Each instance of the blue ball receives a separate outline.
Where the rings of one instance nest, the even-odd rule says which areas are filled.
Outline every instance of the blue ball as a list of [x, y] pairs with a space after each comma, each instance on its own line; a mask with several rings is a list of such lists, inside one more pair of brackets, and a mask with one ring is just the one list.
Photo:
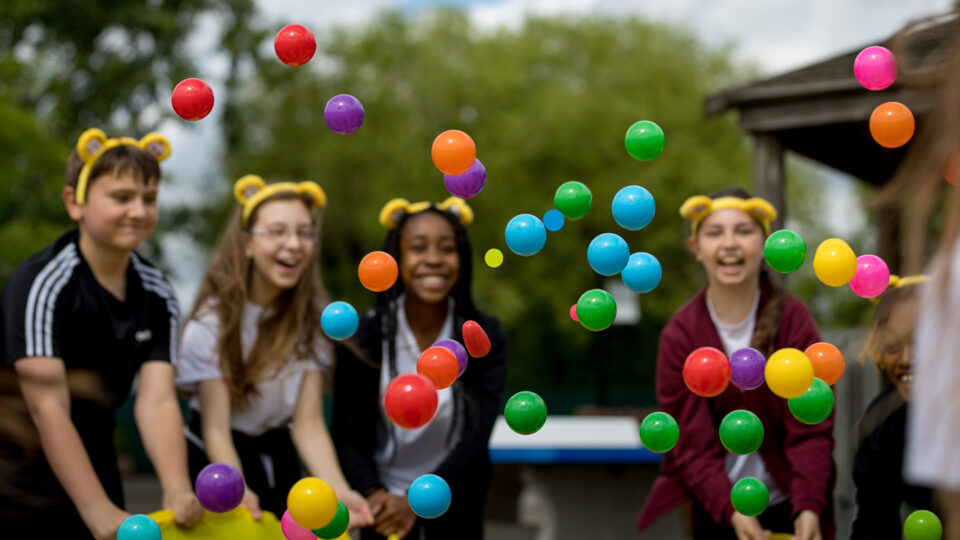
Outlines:
[[155, 520], [144, 514], [134, 514], [124, 520], [118, 529], [116, 536], [117, 540], [161, 540], [162, 534], [159, 526]]
[[639, 252], [631, 254], [626, 265], [622, 270], [621, 277], [624, 283], [630, 290], [640, 293], [647, 293], [653, 290], [660, 283], [662, 275], [662, 270], [659, 261], [651, 254], [644, 252]]
[[565, 223], [565, 218], [559, 210], [555, 209], [550, 209], [544, 215], [543, 222], [548, 231], [555, 232], [561, 230]]
[[342, 340], [351, 337], [357, 330], [359, 323], [358, 313], [353, 306], [345, 302], [337, 301], [329, 304], [323, 311], [321, 317], [321, 327], [328, 337], [335, 340]]
[[648, 190], [640, 186], [630, 185], [619, 190], [612, 201], [612, 213], [616, 222], [625, 229], [633, 231], [641, 229], [651, 222], [655, 214], [655, 200]]
[[606, 276], [613, 276], [620, 272], [627, 263], [630, 254], [628, 245], [624, 239], [615, 233], [602, 233], [594, 238], [589, 245], [587, 251], [588, 264], [599, 274]]
[[543, 223], [535, 216], [528, 214], [520, 214], [511, 219], [506, 226], [505, 235], [506, 243], [510, 250], [521, 256], [532, 256], [542, 249], [546, 241], [546, 230]]
[[451, 491], [449, 486], [443, 478], [433, 474], [427, 474], [419, 477], [413, 482], [407, 492], [407, 496], [410, 507], [418, 516], [429, 519], [441, 516], [449, 508], [451, 501]]

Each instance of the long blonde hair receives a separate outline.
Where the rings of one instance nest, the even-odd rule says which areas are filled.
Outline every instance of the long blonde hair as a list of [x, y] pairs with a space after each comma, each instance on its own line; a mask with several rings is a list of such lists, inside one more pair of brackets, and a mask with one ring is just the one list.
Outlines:
[[[217, 343], [220, 369], [230, 394], [231, 407], [239, 409], [243, 407], [247, 397], [256, 392], [255, 383], [281, 368], [289, 356], [294, 353], [301, 358], [315, 360], [319, 351], [331, 352], [330, 342], [321, 334], [320, 322], [321, 312], [329, 300], [321, 281], [318, 262], [319, 241], [315, 242], [315, 251], [296, 286], [282, 292], [271, 308], [265, 309], [258, 323], [257, 338], [251, 349], [248, 362], [243, 361], [241, 339], [243, 310], [248, 297], [253, 265], [244, 250], [246, 230], [242, 226], [242, 208], [238, 207], [223, 233], [199, 288], [194, 306], [187, 319], [192, 321], [200, 313], [213, 309], [218, 314], [219, 332]], [[258, 210], [271, 201], [282, 200], [302, 200], [308, 209], [314, 208], [307, 195], [289, 192], [281, 192], [263, 201], [250, 215], [249, 228], [257, 223]], [[310, 211], [318, 241], [320, 230], [320, 219], [317, 211]]]

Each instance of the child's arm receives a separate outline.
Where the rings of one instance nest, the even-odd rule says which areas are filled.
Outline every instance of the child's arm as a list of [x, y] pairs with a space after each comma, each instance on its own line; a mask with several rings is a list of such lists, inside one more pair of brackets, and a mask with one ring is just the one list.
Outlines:
[[[212, 463], [216, 462], [230, 464], [243, 474], [242, 464], [233, 442], [230, 420], [231, 413], [229, 391], [223, 379], [218, 378], [201, 381], [198, 385], [198, 395], [201, 413], [201, 430], [208, 460]], [[261, 514], [258, 495], [245, 485], [245, 492], [241, 504], [249, 509], [254, 519], [260, 520]]]
[[163, 490], [163, 508], [173, 509], [176, 523], [190, 527], [196, 525], [203, 518], [203, 510], [193, 493], [187, 469], [185, 441], [181, 413], [174, 389], [174, 368], [170, 363], [163, 361], [150, 361], [143, 364], [139, 371], [140, 381], [134, 406], [134, 415], [145, 449], [155, 468]]
[[65, 366], [60, 358], [40, 357], [21, 358], [14, 364], [23, 394], [33, 420], [37, 427], [45, 456], [58, 480], [77, 508], [84, 522], [97, 539], [114, 538], [118, 526], [130, 515], [115, 505], [107, 495], [93, 467], [86, 449], [70, 416], [70, 402]]
[[328, 481], [350, 511], [351, 526], [362, 527], [373, 524], [373, 516], [365, 498], [350, 488], [341, 470], [334, 447], [327, 428], [323, 413], [322, 390], [322, 376], [320, 371], [307, 371], [302, 380], [293, 419], [292, 439], [299, 455], [311, 474]]

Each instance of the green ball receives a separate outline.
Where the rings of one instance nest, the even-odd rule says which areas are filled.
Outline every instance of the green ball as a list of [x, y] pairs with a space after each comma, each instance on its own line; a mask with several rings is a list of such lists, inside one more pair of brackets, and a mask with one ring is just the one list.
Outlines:
[[911, 513], [905, 520], [903, 532], [906, 540], [940, 540], [943, 532], [941, 521], [935, 514], [927, 510], [918, 510]]
[[805, 242], [799, 234], [791, 230], [783, 229], [775, 232], [768, 237], [764, 246], [764, 257], [770, 267], [781, 273], [790, 273], [799, 269], [804, 264], [807, 248]]
[[628, 128], [625, 137], [625, 146], [629, 155], [635, 159], [641, 161], [649, 161], [654, 159], [659, 156], [663, 149], [665, 144], [665, 139], [663, 130], [654, 122], [645, 120], [636, 122]]
[[576, 306], [576, 315], [581, 325], [592, 331], [601, 331], [609, 327], [613, 322], [616, 316], [617, 308], [615, 301], [610, 293], [601, 289], [592, 289], [583, 293], [578, 300]]
[[724, 447], [730, 452], [741, 455], [747, 455], [757, 450], [762, 443], [764, 432], [763, 424], [755, 414], [747, 410], [740, 409], [729, 412], [722, 420], [719, 429], [719, 436]]
[[554, 202], [555, 207], [568, 219], [579, 219], [587, 215], [592, 205], [592, 194], [589, 188], [583, 183], [576, 181], [568, 181], [561, 185], [555, 193]]
[[663, 453], [672, 449], [678, 441], [679, 435], [679, 427], [677, 422], [670, 414], [663, 412], [655, 412], [646, 416], [640, 425], [639, 432], [643, 446], [655, 453]]
[[346, 531], [349, 524], [349, 512], [346, 506], [342, 501], [338, 500], [338, 507], [335, 515], [329, 524], [321, 528], [313, 529], [312, 532], [317, 538], [324, 540], [334, 539], [338, 538]]
[[544, 401], [538, 394], [528, 391], [521, 391], [512, 396], [507, 402], [505, 407], [504, 416], [509, 427], [518, 434], [527, 435], [537, 432], [544, 424], [547, 417], [547, 409]]
[[769, 501], [769, 494], [768, 489], [763, 482], [756, 478], [752, 477], [746, 477], [737, 481], [731, 489], [731, 502], [736, 511], [747, 516], [756, 516], [760, 514], [767, 508]]
[[795, 418], [801, 422], [812, 425], [822, 422], [830, 415], [834, 407], [834, 395], [829, 385], [820, 378], [815, 377], [809, 389], [799, 397], [788, 399], [788, 407]]

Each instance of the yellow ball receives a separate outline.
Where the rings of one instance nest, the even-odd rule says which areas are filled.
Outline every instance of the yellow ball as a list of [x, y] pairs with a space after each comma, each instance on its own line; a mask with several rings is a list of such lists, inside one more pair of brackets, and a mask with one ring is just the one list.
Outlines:
[[814, 272], [820, 281], [829, 286], [836, 287], [846, 285], [854, 276], [857, 270], [857, 259], [853, 250], [844, 240], [832, 238], [824, 241], [819, 245], [815, 253], [813, 261]]
[[777, 351], [768, 358], [765, 368], [765, 379], [767, 385], [773, 393], [785, 399], [795, 398], [804, 394], [812, 385], [814, 378], [814, 371], [812, 363], [802, 351], [792, 348], [785, 348]]
[[324, 527], [330, 523], [336, 514], [338, 506], [336, 494], [332, 487], [325, 481], [314, 477], [308, 477], [300, 480], [292, 486], [288, 494], [287, 505], [291, 518], [299, 525], [308, 529], [318, 529]]
[[503, 262], [504, 258], [502, 251], [495, 248], [493, 248], [488, 250], [485, 254], [485, 260], [486, 264], [492, 268], [496, 268], [500, 266]]

